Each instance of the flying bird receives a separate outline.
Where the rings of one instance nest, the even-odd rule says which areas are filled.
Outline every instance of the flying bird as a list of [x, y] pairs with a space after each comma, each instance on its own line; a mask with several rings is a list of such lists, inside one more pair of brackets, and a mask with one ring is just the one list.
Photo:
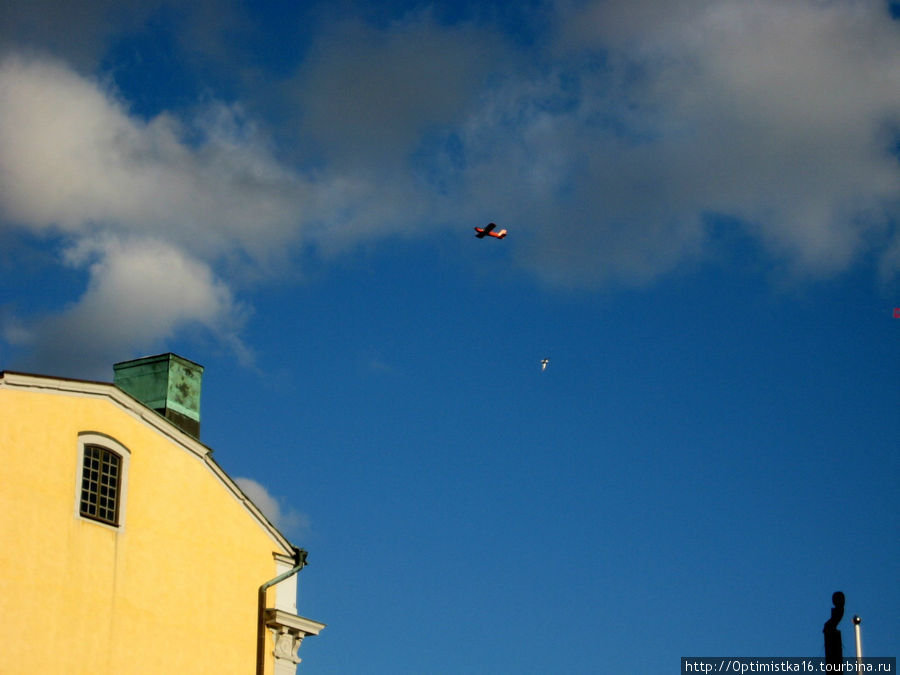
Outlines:
[[495, 233], [494, 230], [497, 226], [492, 222], [483, 228], [475, 227], [476, 235], [477, 238], [483, 238], [487, 235], [500, 239], [507, 237], [507, 229], [502, 229]]
[[549, 363], [549, 358], [545, 358], [541, 360], [541, 368], [542, 372], [546, 370]]

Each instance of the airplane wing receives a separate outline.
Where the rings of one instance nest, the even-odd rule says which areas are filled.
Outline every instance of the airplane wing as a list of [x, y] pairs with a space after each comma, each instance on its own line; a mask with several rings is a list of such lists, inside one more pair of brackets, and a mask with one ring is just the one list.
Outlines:
[[477, 227], [474, 228], [476, 232], [476, 238], [482, 238], [487, 235], [498, 236], [492, 232], [496, 227], [495, 223], [491, 222], [483, 228]]

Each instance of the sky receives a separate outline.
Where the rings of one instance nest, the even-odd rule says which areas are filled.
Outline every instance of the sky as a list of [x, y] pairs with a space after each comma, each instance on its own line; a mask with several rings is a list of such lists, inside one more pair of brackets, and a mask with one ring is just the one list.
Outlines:
[[[235, 2], [5, 0], [0, 7], [0, 369], [111, 381], [113, 362], [171, 351], [204, 365], [202, 436], [218, 462], [310, 558], [299, 580], [299, 612], [328, 626], [301, 646], [301, 673], [516, 673], [675, 672], [683, 656], [824, 656], [822, 631], [836, 589], [846, 593], [845, 652], [853, 653], [852, 615], [861, 615], [864, 654], [896, 657], [900, 651], [900, 509], [900, 350], [900, 5], [879, 0], [625, 0]], [[506, 239], [475, 239], [473, 228], [491, 222], [510, 231]]]

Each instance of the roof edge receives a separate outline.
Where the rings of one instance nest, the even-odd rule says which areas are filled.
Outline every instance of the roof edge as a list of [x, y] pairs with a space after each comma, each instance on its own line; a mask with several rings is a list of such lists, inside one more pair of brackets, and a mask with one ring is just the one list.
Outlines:
[[179, 428], [170, 421], [111, 383], [34, 374], [11, 371], [0, 371], [0, 389], [7, 389], [76, 395], [107, 399], [203, 461], [206, 466], [245, 508], [258, 523], [288, 555], [293, 555], [293, 546], [289, 541], [240, 488], [212, 457], [213, 450]]

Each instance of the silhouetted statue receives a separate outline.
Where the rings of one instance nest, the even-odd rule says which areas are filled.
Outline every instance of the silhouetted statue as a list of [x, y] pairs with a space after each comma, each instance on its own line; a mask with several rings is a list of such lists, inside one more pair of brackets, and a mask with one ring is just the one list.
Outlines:
[[838, 591], [832, 595], [833, 608], [831, 610], [831, 617], [823, 626], [826, 663], [836, 665], [841, 663], [843, 659], [842, 652], [842, 644], [841, 633], [837, 627], [843, 616], [844, 612], [845, 597], [842, 592]]

